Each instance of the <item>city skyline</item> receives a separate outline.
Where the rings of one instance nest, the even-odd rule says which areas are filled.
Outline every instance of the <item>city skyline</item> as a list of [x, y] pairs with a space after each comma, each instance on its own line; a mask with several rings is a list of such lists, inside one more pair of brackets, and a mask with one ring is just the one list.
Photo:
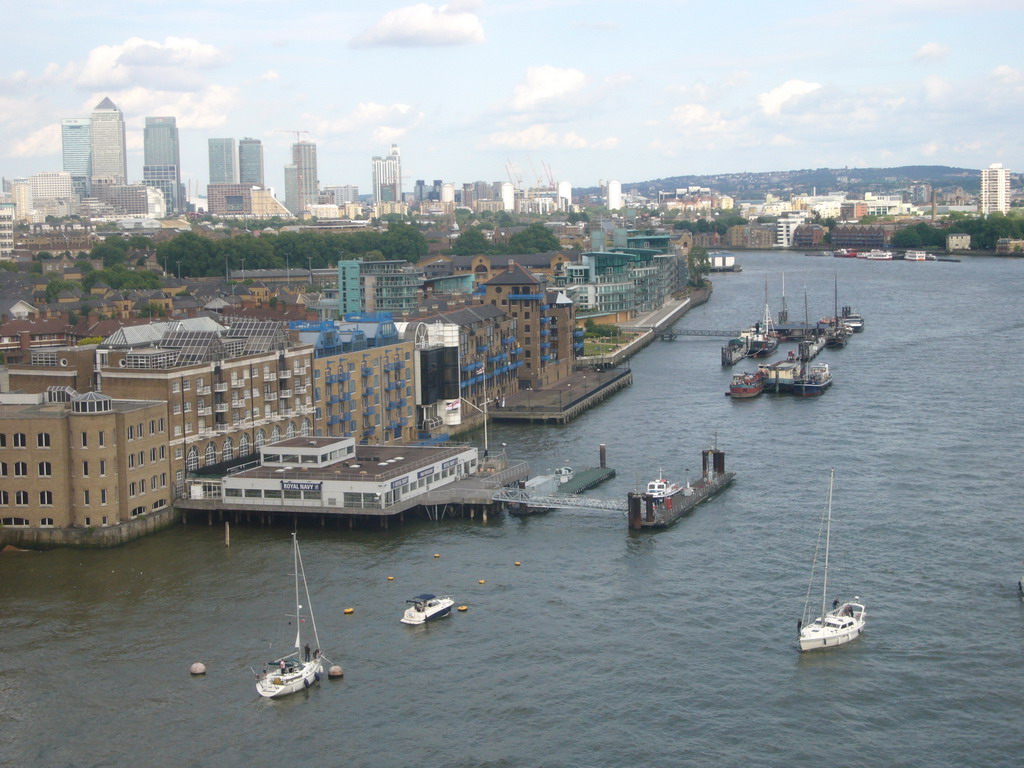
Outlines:
[[[88, 117], [96, 104], [108, 97], [125, 113], [129, 182], [142, 179], [142, 131], [146, 116], [175, 116], [180, 132], [182, 182], [202, 192], [208, 180], [208, 139], [253, 137], [263, 142], [267, 184], [284, 197], [284, 171], [297, 130], [317, 146], [321, 185], [357, 185], [364, 195], [372, 190], [371, 159], [400, 144], [404, 193], [418, 177], [462, 184], [520, 177], [525, 186], [555, 178], [584, 188], [612, 178], [626, 183], [675, 175], [824, 167], [881, 167], [922, 163], [984, 168], [996, 161], [1013, 170], [1024, 167], [1023, 153], [1011, 130], [1021, 121], [1024, 70], [1013, 55], [1013, 35], [1024, 9], [1009, 0], [896, 0], [880, 8], [824, 8], [810, 2], [709, 8], [686, 2], [655, 2], [628, 16], [612, 3], [458, 1], [446, 5], [391, 2], [328, 12], [311, 3], [259, 4], [259, 12], [243, 15], [232, 4], [216, 9], [190, 2], [166, 11], [155, 5], [128, 16], [101, 0], [88, 6], [62, 10], [57, 23], [44, 5], [25, 8], [0, 87], [7, 108], [0, 124], [5, 150], [0, 173], [8, 178], [61, 169], [61, 121]], [[53, 42], [44, 48], [27, 42], [39, 38]]]

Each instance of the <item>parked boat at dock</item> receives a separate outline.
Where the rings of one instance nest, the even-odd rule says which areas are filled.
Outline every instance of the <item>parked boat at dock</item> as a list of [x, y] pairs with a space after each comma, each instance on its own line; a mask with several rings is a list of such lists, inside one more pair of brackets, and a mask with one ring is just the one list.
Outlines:
[[762, 363], [758, 368], [763, 377], [763, 384], [764, 390], [772, 392], [788, 392], [792, 390], [794, 382], [801, 371], [801, 362], [792, 354], [788, 359], [771, 363]]
[[735, 473], [725, 471], [725, 452], [716, 448], [702, 450], [702, 478], [691, 485], [688, 479], [685, 485], [669, 481], [660, 472], [658, 478], [648, 483], [647, 490], [643, 492], [630, 492], [627, 497], [629, 528], [633, 530], [665, 528], [675, 523], [679, 518], [729, 485], [735, 477]]
[[827, 363], [820, 363], [807, 368], [805, 364], [801, 373], [794, 381], [792, 388], [794, 394], [800, 396], [819, 396], [832, 384], [832, 376]]
[[923, 262], [928, 260], [927, 253], [921, 250], [907, 250], [904, 255], [904, 260], [908, 261]]
[[738, 337], [730, 339], [728, 343], [721, 348], [721, 357], [723, 366], [730, 366], [748, 357], [749, 349], [746, 338]]
[[763, 392], [764, 388], [763, 374], [759, 371], [754, 373], [746, 372], [734, 374], [727, 394], [732, 397], [738, 399], [746, 399], [755, 397], [759, 395]]
[[893, 256], [892, 252], [878, 249], [874, 249], [872, 250], [857, 256], [869, 260], [893, 260]]

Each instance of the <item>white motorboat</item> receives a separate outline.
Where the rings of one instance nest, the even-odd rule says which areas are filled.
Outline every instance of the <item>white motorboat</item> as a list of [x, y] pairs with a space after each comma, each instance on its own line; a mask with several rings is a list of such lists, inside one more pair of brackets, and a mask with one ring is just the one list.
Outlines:
[[[865, 625], [866, 609], [859, 597], [854, 597], [852, 601], [842, 602], [837, 599], [832, 602], [831, 610], [827, 610], [828, 572], [829, 558], [832, 502], [834, 482], [834, 470], [831, 469], [826, 508], [822, 521], [824, 532], [824, 565], [822, 571], [822, 599], [820, 615], [812, 621], [808, 621], [811, 615], [810, 608], [811, 591], [814, 583], [818, 553], [816, 548], [803, 616], [798, 623], [798, 638], [800, 651], [828, 648], [844, 644], [856, 639], [863, 632]], [[819, 548], [821, 544], [822, 530], [819, 528]]]
[[401, 619], [402, 623], [413, 625], [421, 624], [448, 616], [455, 601], [449, 596], [440, 597], [425, 593], [407, 601], [410, 605], [405, 611]]
[[[309, 593], [296, 536], [292, 532], [293, 550], [293, 568], [295, 580], [295, 614], [289, 616], [289, 625], [294, 621], [296, 628], [294, 645], [295, 651], [265, 664], [261, 673], [257, 675], [256, 691], [265, 698], [278, 698], [306, 689], [320, 681], [323, 671], [323, 662], [315, 622], [310, 604]], [[303, 646], [302, 630], [308, 617], [303, 612], [304, 607], [308, 610], [308, 616], [315, 646], [312, 650], [308, 642]], [[300, 579], [305, 599], [305, 607], [300, 603]]]

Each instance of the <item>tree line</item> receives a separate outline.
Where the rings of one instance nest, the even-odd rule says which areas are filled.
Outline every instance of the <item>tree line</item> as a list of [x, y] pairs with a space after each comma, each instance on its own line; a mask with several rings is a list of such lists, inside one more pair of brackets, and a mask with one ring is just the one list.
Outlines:
[[191, 233], [184, 233], [157, 245], [157, 260], [168, 273], [187, 277], [219, 276], [235, 270], [286, 269], [300, 270], [334, 267], [339, 260], [360, 259], [404, 260], [415, 263], [427, 254], [427, 243], [422, 233], [410, 225], [394, 222], [384, 232], [365, 230], [341, 233], [327, 232], [286, 232], [258, 237], [246, 234], [223, 239], [214, 239]]

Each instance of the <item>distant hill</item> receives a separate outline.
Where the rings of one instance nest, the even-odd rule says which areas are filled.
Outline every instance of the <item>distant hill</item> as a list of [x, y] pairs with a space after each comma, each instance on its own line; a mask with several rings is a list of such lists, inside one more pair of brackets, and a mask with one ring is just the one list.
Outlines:
[[670, 191], [691, 186], [709, 187], [719, 192], [741, 199], [752, 197], [763, 197], [766, 192], [781, 195], [838, 192], [856, 193], [871, 192], [881, 193], [904, 189], [915, 184], [928, 184], [937, 189], [950, 189], [961, 187], [968, 193], [979, 191], [980, 171], [976, 169], [942, 166], [903, 166], [888, 168], [849, 168], [837, 169], [825, 168], [767, 172], [700, 175], [681, 175], [652, 180], [622, 183], [623, 193], [634, 190], [643, 195], [654, 196], [660, 191]]

